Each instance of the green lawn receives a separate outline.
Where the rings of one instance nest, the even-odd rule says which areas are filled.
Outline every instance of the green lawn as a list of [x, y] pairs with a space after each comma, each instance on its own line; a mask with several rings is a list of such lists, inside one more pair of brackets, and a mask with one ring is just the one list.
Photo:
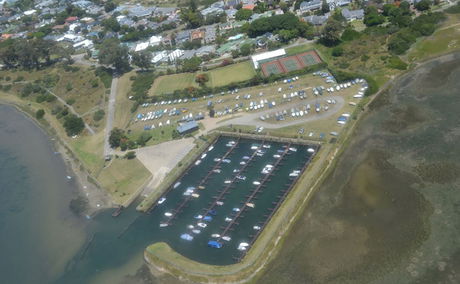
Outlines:
[[286, 54], [289, 55], [294, 55], [303, 52], [308, 51], [314, 49], [314, 44], [310, 43], [307, 43], [305, 44], [292, 47], [286, 49]]
[[[213, 87], [223, 86], [233, 82], [239, 82], [251, 79], [256, 73], [250, 61], [243, 61], [245, 62], [238, 63], [223, 67], [218, 68], [205, 72], [209, 77], [208, 86]], [[194, 73], [182, 73], [158, 77], [149, 91], [149, 96], [166, 94], [192, 86], [198, 88], [199, 86], [195, 81], [195, 76], [199, 73], [204, 73], [202, 72], [198, 72]]]
[[252, 61], [245, 61], [243, 62], [211, 70], [208, 73], [210, 81], [210, 86], [214, 87], [223, 86], [233, 82], [238, 82], [248, 80], [252, 78], [256, 73], [252, 65]]

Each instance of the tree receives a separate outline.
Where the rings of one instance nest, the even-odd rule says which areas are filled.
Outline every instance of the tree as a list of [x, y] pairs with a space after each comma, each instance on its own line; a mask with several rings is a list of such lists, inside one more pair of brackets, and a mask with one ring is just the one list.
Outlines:
[[209, 78], [207, 74], [205, 73], [201, 74], [198, 74], [195, 78], [195, 82], [197, 82], [200, 86], [204, 86], [209, 80]]
[[294, 30], [282, 30], [278, 31], [278, 35], [279, 35], [281, 41], [285, 43], [287, 43], [292, 39], [296, 38], [298, 35], [298, 34], [297, 30], [293, 29]]
[[282, 1], [279, 2], [279, 7], [284, 13], [288, 12], [289, 8], [288, 4], [286, 2]]
[[330, 9], [328, 4], [326, 0], [323, 0], [322, 3], [321, 10], [323, 14], [325, 14], [331, 11], [330, 10]]
[[337, 46], [333, 48], [332, 51], [332, 56], [337, 57], [341, 56], [342, 54], [343, 56], [344, 51], [342, 47], [341, 46]]
[[126, 137], [124, 131], [118, 128], [114, 128], [110, 133], [109, 140], [110, 147], [115, 149], [121, 145], [122, 140], [126, 139]]
[[329, 19], [326, 24], [321, 34], [321, 38], [320, 39], [321, 43], [325, 45], [326, 46], [334, 46], [340, 43], [340, 38], [341, 32], [343, 28], [341, 23], [338, 21], [333, 19]]
[[102, 26], [108, 31], [119, 32], [121, 27], [120, 26], [120, 25], [116, 19], [117, 18], [111, 17], [110, 18], [104, 19], [102, 22]]
[[64, 119], [64, 123], [63, 125], [65, 129], [68, 136], [72, 136], [77, 135], [81, 133], [85, 126], [83, 121], [82, 118], [78, 117], [77, 116], [73, 114], [68, 114]]
[[200, 13], [196, 11], [194, 11], [190, 9], [183, 9], [181, 10], [181, 14], [180, 16], [182, 21], [185, 22], [188, 28], [195, 28], [200, 27], [203, 23], [204, 21]]
[[145, 50], [143, 51], [137, 52], [133, 52], [131, 55], [131, 63], [135, 65], [144, 70], [145, 70], [149, 69], [152, 65], [151, 61], [152, 59], [152, 53], [149, 52]]
[[239, 54], [242, 56], [249, 56], [251, 54], [252, 48], [251, 44], [245, 43], [247, 44], [243, 44], [240, 48]]
[[185, 72], [193, 72], [198, 70], [201, 63], [202, 62], [200, 58], [195, 56], [191, 57], [193, 58], [183, 60], [182, 65], [182, 70]]
[[109, 1], [104, 4], [104, 9], [106, 13], [113, 11], [116, 7], [116, 4], [111, 1]]
[[249, 20], [249, 19], [253, 14], [253, 12], [251, 10], [247, 9], [239, 9], [235, 15], [235, 19], [239, 21], [245, 20], [243, 21]]
[[129, 159], [133, 159], [136, 158], [136, 154], [135, 151], [128, 151], [125, 155], [124, 157], [129, 160]]
[[427, 0], [423, 0], [419, 1], [419, 2], [415, 4], [415, 8], [420, 11], [424, 11], [429, 10], [431, 5], [431, 1]]
[[376, 7], [370, 6], [365, 10], [364, 22], [368, 27], [382, 24], [385, 20], [385, 18], [384, 16], [379, 14]]
[[100, 64], [110, 65], [115, 68], [117, 72], [123, 72], [129, 70], [129, 59], [128, 48], [125, 46], [121, 46], [118, 39], [106, 39], [100, 46], [98, 59]]
[[37, 110], [36, 114], [36, 118], [38, 119], [42, 119], [44, 117], [45, 113], [46, 112], [42, 109], [38, 109], [40, 110]]

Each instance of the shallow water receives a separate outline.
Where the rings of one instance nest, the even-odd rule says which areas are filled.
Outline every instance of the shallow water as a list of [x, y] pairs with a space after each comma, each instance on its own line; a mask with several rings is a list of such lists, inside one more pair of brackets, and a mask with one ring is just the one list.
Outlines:
[[351, 144], [340, 158], [336, 168], [312, 200], [285, 243], [279, 256], [268, 268], [267, 273], [260, 279], [260, 283], [410, 283], [458, 283], [460, 279], [460, 197], [460, 148], [458, 144], [460, 136], [460, 54], [433, 61], [404, 77], [388, 92], [380, 96], [371, 104], [369, 113], [362, 120], [356, 130]]

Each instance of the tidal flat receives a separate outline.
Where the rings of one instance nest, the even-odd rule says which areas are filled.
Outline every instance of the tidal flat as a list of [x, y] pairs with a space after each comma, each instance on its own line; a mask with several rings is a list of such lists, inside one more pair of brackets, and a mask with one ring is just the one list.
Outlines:
[[280, 252], [258, 279], [258, 283], [457, 283], [460, 279], [460, 204], [460, 149], [458, 145], [460, 130], [460, 53], [445, 56], [427, 63], [399, 79], [390, 90], [376, 98], [352, 135], [350, 144], [339, 159], [335, 169], [311, 201], [282, 245]]

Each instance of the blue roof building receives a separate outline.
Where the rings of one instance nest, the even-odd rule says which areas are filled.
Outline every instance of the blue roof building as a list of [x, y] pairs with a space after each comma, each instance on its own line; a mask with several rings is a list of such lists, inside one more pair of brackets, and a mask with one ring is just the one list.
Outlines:
[[199, 127], [197, 122], [193, 120], [182, 124], [177, 127], [177, 130], [181, 135], [184, 134], [191, 132], [198, 129]]

